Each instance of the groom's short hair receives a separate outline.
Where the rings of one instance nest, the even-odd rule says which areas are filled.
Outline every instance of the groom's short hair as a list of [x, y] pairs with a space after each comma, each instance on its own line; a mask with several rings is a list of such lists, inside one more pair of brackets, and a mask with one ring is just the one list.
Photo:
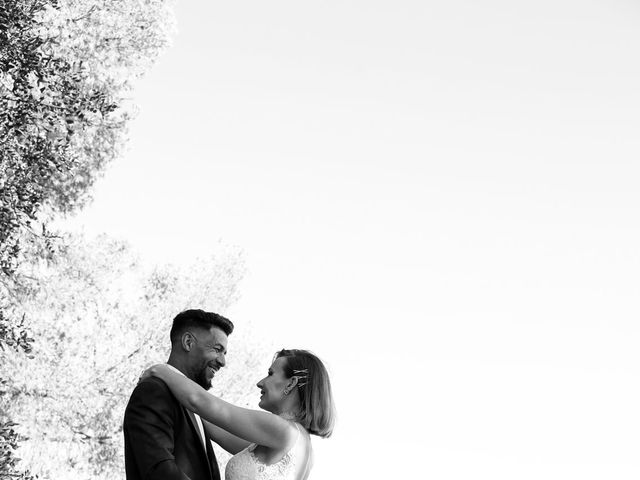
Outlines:
[[170, 338], [172, 343], [179, 341], [181, 335], [186, 331], [193, 328], [201, 328], [207, 330], [213, 327], [219, 328], [228, 336], [233, 332], [234, 326], [230, 320], [216, 313], [204, 311], [200, 309], [190, 309], [179, 313], [173, 320], [172, 327], [170, 333]]

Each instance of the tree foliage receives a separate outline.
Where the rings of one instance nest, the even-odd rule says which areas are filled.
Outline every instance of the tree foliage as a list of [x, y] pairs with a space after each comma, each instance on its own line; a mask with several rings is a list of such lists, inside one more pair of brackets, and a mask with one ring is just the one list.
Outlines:
[[10, 277], [20, 261], [20, 240], [45, 205], [56, 211], [68, 212], [83, 204], [88, 197], [89, 189], [109, 161], [120, 154], [131, 112], [126, 100], [134, 79], [149, 67], [158, 54], [167, 44], [172, 25], [166, 1], [159, 0], [0, 0], [0, 159], [0, 273]]
[[[237, 286], [243, 272], [243, 262], [238, 252], [220, 247], [218, 254], [183, 268], [167, 265], [151, 269], [144, 266], [126, 244], [103, 236], [90, 242], [78, 236], [66, 236], [60, 250], [48, 260], [22, 264], [17, 274], [29, 279], [18, 292], [19, 299], [32, 321], [31, 327], [37, 340], [33, 347], [33, 359], [0, 353], [0, 375], [12, 374], [12, 382], [0, 403], [0, 409], [10, 411], [28, 439], [19, 451], [32, 472], [46, 478], [122, 478], [124, 464], [121, 426], [125, 404], [143, 368], [168, 359], [170, 323], [176, 313], [187, 308], [202, 308], [224, 313], [237, 297]], [[216, 378], [216, 390], [229, 400], [246, 404], [255, 396], [252, 388], [259, 370], [266, 367], [273, 348], [250, 338], [248, 325], [239, 325], [230, 339], [229, 372]]]
[[[88, 199], [90, 188], [107, 164], [120, 153], [126, 136], [126, 125], [133, 111], [128, 101], [133, 80], [147, 69], [168, 43], [173, 26], [169, 0], [0, 0], [0, 350], [31, 354], [33, 346], [27, 327], [31, 319], [16, 300], [24, 282], [15, 275], [22, 262], [34, 260], [29, 256], [35, 253], [50, 257], [53, 251], [52, 237], [45, 228], [34, 229], [35, 220], [46, 218], [42, 212], [68, 212], [82, 205]], [[13, 423], [0, 410], [0, 473], [15, 476], [13, 453], [17, 439]]]

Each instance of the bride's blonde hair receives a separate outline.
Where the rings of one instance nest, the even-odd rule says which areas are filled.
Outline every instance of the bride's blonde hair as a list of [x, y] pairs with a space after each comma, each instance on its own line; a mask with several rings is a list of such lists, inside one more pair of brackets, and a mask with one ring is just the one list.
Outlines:
[[296, 419], [311, 433], [323, 437], [329, 437], [332, 433], [335, 421], [335, 408], [328, 373], [324, 365], [319, 358], [307, 350], [289, 349], [284, 349], [276, 353], [275, 358], [285, 358], [283, 369], [287, 378], [298, 377], [298, 382], [296, 387], [301, 401], [301, 409]]

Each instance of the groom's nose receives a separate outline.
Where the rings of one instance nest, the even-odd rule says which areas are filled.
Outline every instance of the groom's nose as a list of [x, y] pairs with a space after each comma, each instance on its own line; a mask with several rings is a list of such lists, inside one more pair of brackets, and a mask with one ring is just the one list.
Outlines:
[[217, 358], [217, 360], [218, 364], [222, 367], [226, 365], [226, 358], [224, 354], [219, 354]]

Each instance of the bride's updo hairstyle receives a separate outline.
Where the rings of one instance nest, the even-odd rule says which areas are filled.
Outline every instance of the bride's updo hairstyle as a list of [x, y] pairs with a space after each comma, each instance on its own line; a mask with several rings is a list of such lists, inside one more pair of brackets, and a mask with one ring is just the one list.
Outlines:
[[301, 403], [301, 408], [297, 418], [301, 425], [305, 427], [309, 433], [328, 438], [332, 434], [335, 418], [335, 410], [328, 373], [321, 360], [309, 351], [292, 349], [284, 349], [276, 353], [275, 358], [285, 358], [284, 369], [287, 378], [298, 377], [297, 389]]

